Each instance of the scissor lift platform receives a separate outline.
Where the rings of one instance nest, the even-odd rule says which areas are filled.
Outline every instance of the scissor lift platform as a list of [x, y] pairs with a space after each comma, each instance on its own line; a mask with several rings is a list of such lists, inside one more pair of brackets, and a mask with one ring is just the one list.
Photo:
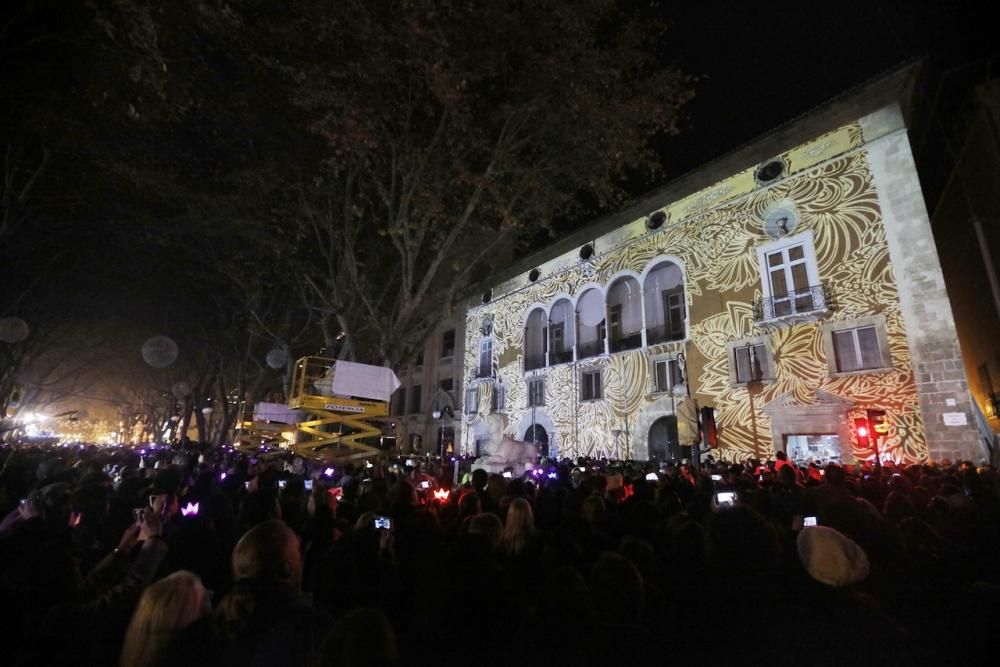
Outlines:
[[389, 416], [388, 398], [399, 383], [390, 369], [314, 356], [300, 358], [295, 364], [288, 406], [305, 414], [306, 418], [296, 424], [298, 435], [292, 448], [299, 456], [328, 462], [369, 458], [381, 454], [381, 449], [361, 441], [382, 435], [382, 429], [368, 420]]

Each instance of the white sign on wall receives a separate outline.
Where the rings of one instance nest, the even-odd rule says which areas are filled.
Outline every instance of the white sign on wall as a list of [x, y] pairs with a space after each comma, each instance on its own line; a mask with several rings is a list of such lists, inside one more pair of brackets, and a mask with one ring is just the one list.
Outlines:
[[943, 413], [943, 420], [945, 425], [952, 426], [962, 426], [968, 424], [965, 412], [951, 412], [949, 413]]

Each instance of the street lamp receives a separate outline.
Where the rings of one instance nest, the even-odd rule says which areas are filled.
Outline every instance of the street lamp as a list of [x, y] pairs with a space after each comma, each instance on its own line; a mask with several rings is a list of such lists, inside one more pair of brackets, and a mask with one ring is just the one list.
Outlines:
[[444, 450], [444, 424], [446, 419], [453, 419], [454, 415], [451, 407], [445, 406], [432, 412], [432, 418], [438, 422], [438, 452], [443, 462], [447, 454]]

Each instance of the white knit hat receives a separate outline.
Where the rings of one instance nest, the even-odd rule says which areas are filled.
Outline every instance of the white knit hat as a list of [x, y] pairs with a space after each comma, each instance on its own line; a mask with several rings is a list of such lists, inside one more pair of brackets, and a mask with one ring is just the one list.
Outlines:
[[867, 556], [859, 545], [835, 529], [824, 526], [812, 526], [802, 529], [797, 538], [797, 552], [802, 565], [812, 578], [824, 584], [835, 587], [839, 587], [862, 581], [869, 575], [870, 566]]

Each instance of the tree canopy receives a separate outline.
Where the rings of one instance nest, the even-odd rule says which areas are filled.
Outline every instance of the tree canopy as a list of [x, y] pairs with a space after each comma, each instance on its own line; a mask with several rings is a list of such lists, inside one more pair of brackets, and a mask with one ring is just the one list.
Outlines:
[[[7, 148], [46, 159], [33, 192], [50, 221], [95, 228], [117, 248], [127, 247], [117, 278], [127, 292], [172, 303], [155, 314], [186, 312], [182, 302], [206, 298], [196, 289], [161, 292], [163, 277], [204, 272], [213, 307], [238, 309], [256, 336], [296, 353], [324, 343], [357, 360], [394, 365], [407, 358], [470, 284], [487, 276], [547, 230], [556, 218], [580, 219], [620, 205], [630, 194], [626, 185], [655, 178], [661, 165], [650, 140], [677, 132], [683, 107], [693, 96], [694, 78], [656, 57], [666, 33], [662, 24], [608, 0], [556, 0], [537, 4], [510, 0], [296, 0], [229, 3], [213, 0], [92, 0], [67, 8], [61, 3], [32, 2], [9, 14], [3, 39], [8, 63], [19, 67], [18, 91], [4, 130]], [[136, 262], [156, 267], [157, 278], [136, 275]], [[51, 89], [36, 95], [38, 77], [54, 77]]]

